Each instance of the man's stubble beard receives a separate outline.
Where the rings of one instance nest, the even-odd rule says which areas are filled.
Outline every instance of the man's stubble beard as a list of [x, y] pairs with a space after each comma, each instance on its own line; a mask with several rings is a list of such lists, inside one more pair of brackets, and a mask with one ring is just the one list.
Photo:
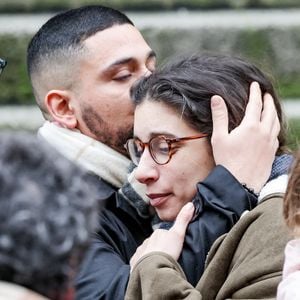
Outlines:
[[128, 156], [127, 152], [124, 147], [127, 140], [133, 136], [133, 125], [125, 127], [120, 127], [116, 130], [112, 131], [112, 126], [109, 126], [109, 124], [103, 120], [101, 116], [90, 106], [82, 105], [82, 119], [89, 131], [95, 136], [97, 140], [126, 156]]

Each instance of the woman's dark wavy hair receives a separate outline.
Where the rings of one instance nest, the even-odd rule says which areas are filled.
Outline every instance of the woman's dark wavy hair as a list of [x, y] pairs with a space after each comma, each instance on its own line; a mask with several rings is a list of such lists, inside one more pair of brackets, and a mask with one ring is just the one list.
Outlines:
[[212, 95], [219, 95], [225, 100], [229, 115], [229, 131], [238, 126], [243, 118], [248, 100], [249, 94], [249, 89], [251, 82], [256, 81], [260, 84], [262, 92], [271, 94], [274, 100], [281, 126], [281, 130], [279, 136], [279, 149], [277, 155], [286, 151], [286, 125], [278, 97], [271, 82], [263, 72], [254, 65], [241, 59], [227, 56], [204, 54], [206, 55], [197, 55], [187, 58], [180, 58], [168, 64], [148, 77], [140, 80], [131, 90], [131, 97], [136, 105], [141, 104], [145, 100], [161, 102], [172, 108], [183, 117], [186, 122], [192, 127], [211, 136], [212, 132], [212, 120], [210, 104]]
[[70, 281], [70, 276], [75, 273], [84, 251], [88, 245], [90, 234], [96, 227], [98, 205], [96, 201], [96, 179], [87, 174], [72, 163], [60, 155], [50, 146], [27, 133], [0, 133], [0, 280], [16, 283], [53, 299], [60, 299]]

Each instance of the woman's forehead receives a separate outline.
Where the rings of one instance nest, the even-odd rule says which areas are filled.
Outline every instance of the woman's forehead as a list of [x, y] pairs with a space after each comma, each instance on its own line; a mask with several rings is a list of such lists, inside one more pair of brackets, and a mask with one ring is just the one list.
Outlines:
[[134, 122], [134, 136], [145, 139], [150, 139], [153, 135], [164, 134], [171, 136], [182, 136], [188, 134], [195, 134], [199, 132], [191, 128], [189, 124], [184, 120], [182, 116], [173, 109], [166, 104], [162, 102], [152, 101], [147, 100], [137, 106], [135, 111]]

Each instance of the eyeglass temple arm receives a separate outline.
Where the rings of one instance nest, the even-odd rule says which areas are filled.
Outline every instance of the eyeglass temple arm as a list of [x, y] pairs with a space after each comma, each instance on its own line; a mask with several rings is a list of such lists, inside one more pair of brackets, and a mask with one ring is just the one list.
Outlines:
[[190, 140], [197, 139], [201, 138], [206, 137], [209, 135], [207, 134], [202, 134], [198, 135], [192, 136], [180, 138], [169, 139], [169, 141], [174, 142], [185, 141]]

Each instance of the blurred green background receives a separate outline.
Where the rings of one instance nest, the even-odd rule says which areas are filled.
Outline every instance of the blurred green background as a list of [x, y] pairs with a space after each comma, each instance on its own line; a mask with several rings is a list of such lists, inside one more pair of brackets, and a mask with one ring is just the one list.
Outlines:
[[146, 11], [154, 11], [169, 10], [181, 8], [194, 9], [230, 9], [253, 8], [291, 8], [300, 7], [300, 0], [146, 0], [104, 0], [100, 1], [94, 0], [20, 0], [1, 0], [0, 5], [0, 12], [36, 12], [55, 11], [64, 9], [77, 7], [82, 5], [91, 4], [101, 4], [123, 10]]
[[[296, 11], [300, 11], [300, 0], [154, 0], [150, 1], [134, 0], [105, 0], [101, 1], [71, 0], [0, 0], [0, 56], [8, 59], [8, 66], [1, 78], [0, 86], [1, 90], [0, 97], [0, 105], [29, 105], [34, 104], [33, 97], [26, 70], [26, 51], [27, 45], [34, 32], [26, 31], [1, 30], [1, 19], [12, 20], [17, 14], [35, 16], [42, 14], [52, 14], [59, 11], [88, 4], [101, 4], [120, 9], [131, 17], [131, 13], [144, 15], [148, 18], [153, 14], [153, 22], [149, 22], [140, 28], [145, 38], [157, 53], [159, 64], [174, 55], [183, 54], [191, 54], [199, 52], [212, 52], [230, 54], [243, 57], [255, 63], [272, 77], [281, 98], [300, 100], [300, 22], [292, 25], [278, 25], [276, 20], [271, 24], [263, 26], [234, 26], [218, 24], [207, 26], [199, 26], [195, 21], [195, 26], [183, 26], [181, 16], [187, 18], [198, 12], [205, 14], [213, 14], [222, 11], [240, 13], [246, 16], [245, 12], [259, 13], [263, 12], [267, 15], [275, 14], [283, 9], [283, 18], [289, 19], [289, 15]], [[289, 120], [290, 128], [290, 143], [296, 148], [300, 134], [300, 115]], [[159, 25], [156, 21], [160, 13], [176, 13], [174, 24]]]

